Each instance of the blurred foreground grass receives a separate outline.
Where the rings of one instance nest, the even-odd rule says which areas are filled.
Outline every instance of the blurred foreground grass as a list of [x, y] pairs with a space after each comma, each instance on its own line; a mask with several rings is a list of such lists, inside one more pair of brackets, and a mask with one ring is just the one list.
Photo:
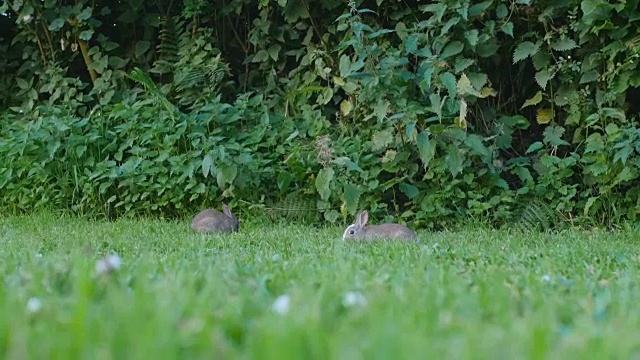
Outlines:
[[[589, 233], [577, 230], [553, 235], [527, 235], [477, 229], [450, 233], [419, 232], [420, 244], [369, 243], [363, 244], [342, 243], [340, 228], [321, 229], [243, 224], [241, 232], [230, 236], [198, 235], [188, 230], [188, 223], [124, 220], [111, 223], [42, 215], [0, 218], [0, 277], [0, 359], [260, 359], [570, 359], [640, 359], [640, 254], [637, 233]], [[122, 265], [111, 273], [99, 274], [95, 264], [109, 254], [117, 254]]]

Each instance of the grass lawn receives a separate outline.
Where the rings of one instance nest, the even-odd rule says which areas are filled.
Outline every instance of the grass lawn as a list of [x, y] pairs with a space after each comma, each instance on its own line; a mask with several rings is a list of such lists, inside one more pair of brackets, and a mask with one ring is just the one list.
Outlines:
[[[417, 232], [422, 243], [342, 243], [340, 227], [325, 229], [241, 224], [241, 233], [228, 236], [201, 235], [190, 232], [188, 223], [124, 220], [111, 223], [38, 215], [30, 217], [0, 217], [0, 277], [0, 359], [17, 359], [432, 359], [640, 359], [640, 253], [637, 233], [592, 233], [576, 230], [553, 235], [523, 235], [479, 229], [449, 233]], [[96, 263], [110, 253], [119, 255], [122, 266], [110, 273], [97, 274]]]

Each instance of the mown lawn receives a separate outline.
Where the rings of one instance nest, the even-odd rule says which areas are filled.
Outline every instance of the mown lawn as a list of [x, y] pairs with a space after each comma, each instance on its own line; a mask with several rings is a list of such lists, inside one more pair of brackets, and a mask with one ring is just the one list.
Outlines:
[[[342, 243], [340, 228], [320, 229], [242, 224], [240, 233], [229, 236], [203, 236], [190, 232], [187, 223], [123, 220], [112, 223], [39, 215], [0, 218], [0, 277], [0, 359], [442, 359], [640, 359], [640, 256], [638, 234], [574, 231], [551, 235], [527, 235], [479, 229], [449, 233], [419, 232], [421, 244], [368, 243], [364, 244]], [[112, 252], [121, 258], [121, 266], [111, 273], [97, 274], [96, 263]]]

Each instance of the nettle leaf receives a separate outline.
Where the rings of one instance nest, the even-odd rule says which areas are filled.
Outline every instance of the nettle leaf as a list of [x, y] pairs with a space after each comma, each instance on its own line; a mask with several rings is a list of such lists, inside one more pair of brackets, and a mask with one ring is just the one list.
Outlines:
[[387, 148], [388, 145], [393, 142], [393, 137], [392, 128], [388, 128], [383, 130], [375, 132], [372, 137], [372, 141], [373, 145], [372, 150], [376, 151]]
[[592, 82], [597, 81], [600, 75], [598, 71], [594, 69], [593, 70], [589, 70], [583, 73], [580, 79], [580, 84], [583, 84]]
[[474, 29], [471, 30], [466, 32], [465, 35], [466, 40], [468, 41], [471, 46], [476, 46], [478, 42], [479, 33], [478, 30]]
[[623, 163], [621, 164], [626, 164], [627, 161], [629, 157], [634, 151], [633, 147], [629, 145], [627, 145], [618, 150], [615, 154], [613, 160], [614, 163], [618, 161], [619, 160]]
[[514, 26], [512, 22], [505, 22], [500, 28], [501, 31], [506, 34], [512, 37], [513, 39], [514, 35], [513, 33], [514, 27]]
[[474, 134], [470, 134], [465, 138], [465, 143], [473, 153], [482, 157], [489, 157], [491, 154], [488, 148], [484, 145], [482, 137], [478, 135]]
[[488, 82], [488, 75], [484, 73], [472, 72], [471, 72], [467, 74], [471, 83], [475, 89], [482, 89]]
[[399, 190], [405, 194], [408, 198], [413, 200], [415, 198], [419, 195], [419, 190], [416, 186], [406, 183], [401, 183], [399, 186]]
[[604, 150], [605, 148], [603, 140], [601, 134], [597, 133], [593, 133], [588, 137], [586, 141], [587, 145], [584, 151], [585, 154], [592, 152], [596, 152], [596, 153]]
[[420, 158], [423, 164], [424, 170], [428, 167], [430, 162], [433, 158], [435, 154], [435, 149], [436, 145], [435, 142], [431, 141], [429, 133], [425, 131], [421, 131], [417, 138], [417, 144]]
[[462, 157], [458, 152], [458, 148], [454, 146], [449, 146], [446, 154], [444, 159], [446, 167], [450, 172], [454, 178], [462, 172]]
[[268, 59], [269, 55], [267, 51], [263, 49], [264, 50], [259, 50], [254, 56], [252, 60], [253, 63], [262, 62]]
[[532, 62], [536, 71], [539, 71], [543, 69], [548, 68], [551, 63], [551, 55], [546, 51], [541, 50], [534, 54], [532, 58]]
[[448, 91], [450, 97], [454, 97], [456, 93], [456, 76], [449, 72], [445, 72], [440, 75], [440, 79]]
[[207, 154], [203, 159], [201, 167], [202, 169], [203, 176], [206, 178], [209, 174], [214, 175], [214, 174], [211, 169], [215, 170], [213, 166], [213, 159], [211, 155]]
[[279, 54], [281, 49], [281, 45], [277, 44], [274, 44], [270, 46], [267, 51], [269, 55], [269, 57], [275, 61], [277, 61], [279, 57]]
[[487, 10], [491, 5], [493, 2], [493, 0], [490, 0], [475, 4], [469, 7], [469, 8], [468, 12], [469, 16], [476, 16], [481, 14]]
[[522, 105], [520, 109], [523, 109], [529, 106], [535, 105], [539, 104], [542, 100], [542, 93], [543, 92], [539, 91], [531, 98], [526, 100], [524, 104]]
[[459, 73], [463, 71], [474, 64], [476, 60], [460, 57], [456, 57], [454, 64], [455, 72]]
[[606, 118], [612, 118], [621, 122], [625, 122], [626, 120], [625, 112], [620, 109], [607, 107], [608, 108], [604, 108], [600, 111], [602, 112], [602, 116]]
[[333, 179], [335, 171], [331, 168], [324, 168], [319, 171], [317, 176], [315, 182], [316, 189], [321, 197], [322, 200], [327, 201], [331, 195], [330, 184]]
[[539, 141], [538, 141], [531, 144], [526, 151], [526, 155], [527, 154], [534, 152], [543, 148], [543, 143]]
[[539, 43], [535, 44], [529, 41], [524, 41], [518, 45], [514, 51], [513, 58], [513, 62], [514, 64], [536, 54], [539, 51], [540, 45]]
[[538, 71], [535, 75], [535, 79], [539, 86], [544, 90], [548, 83], [548, 81], [556, 74], [552, 74], [548, 69], [544, 69], [540, 71]]
[[536, 113], [536, 121], [540, 124], [547, 124], [552, 121], [554, 117], [554, 113], [553, 109], [549, 108], [541, 108], [543, 109], [538, 109]]
[[562, 139], [562, 137], [566, 131], [563, 127], [555, 125], [551, 125], [553, 126], [548, 126], [545, 130], [543, 134], [544, 138], [543, 139], [544, 143], [548, 144], [552, 146], [568, 145], [568, 142]]
[[413, 54], [417, 51], [418, 47], [418, 42], [420, 38], [418, 34], [410, 34], [412, 35], [408, 36], [405, 42], [405, 48], [408, 53]]
[[446, 45], [440, 55], [440, 59], [445, 59], [449, 57], [454, 56], [462, 52], [462, 51], [464, 47], [463, 42], [455, 40], [457, 41], [453, 41]]
[[557, 51], [567, 51], [572, 50], [578, 47], [577, 43], [572, 39], [564, 37], [558, 41], [551, 44], [551, 48]]
[[355, 213], [358, 209], [358, 204], [362, 191], [359, 186], [349, 183], [344, 186], [343, 199], [347, 212], [351, 213]]
[[468, 95], [472, 95], [477, 97], [481, 97], [481, 94], [472, 86], [471, 82], [465, 73], [463, 73], [458, 81], [456, 85], [457, 89], [459, 95], [463, 96]]

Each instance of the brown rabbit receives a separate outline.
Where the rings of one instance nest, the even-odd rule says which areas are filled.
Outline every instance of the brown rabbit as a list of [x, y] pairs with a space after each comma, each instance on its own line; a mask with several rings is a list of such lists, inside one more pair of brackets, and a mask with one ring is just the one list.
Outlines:
[[222, 204], [223, 211], [222, 213], [213, 208], [202, 210], [194, 217], [191, 223], [191, 229], [199, 233], [208, 232], [223, 232], [228, 233], [240, 230], [239, 229], [239, 221], [226, 204]]
[[377, 225], [367, 225], [369, 215], [367, 210], [363, 210], [357, 215], [355, 223], [348, 226], [343, 233], [343, 241], [349, 240], [362, 241], [362, 240], [369, 241], [378, 239], [381, 240], [396, 240], [413, 241], [418, 242], [418, 237], [414, 231], [403, 225], [395, 223], [388, 223]]

